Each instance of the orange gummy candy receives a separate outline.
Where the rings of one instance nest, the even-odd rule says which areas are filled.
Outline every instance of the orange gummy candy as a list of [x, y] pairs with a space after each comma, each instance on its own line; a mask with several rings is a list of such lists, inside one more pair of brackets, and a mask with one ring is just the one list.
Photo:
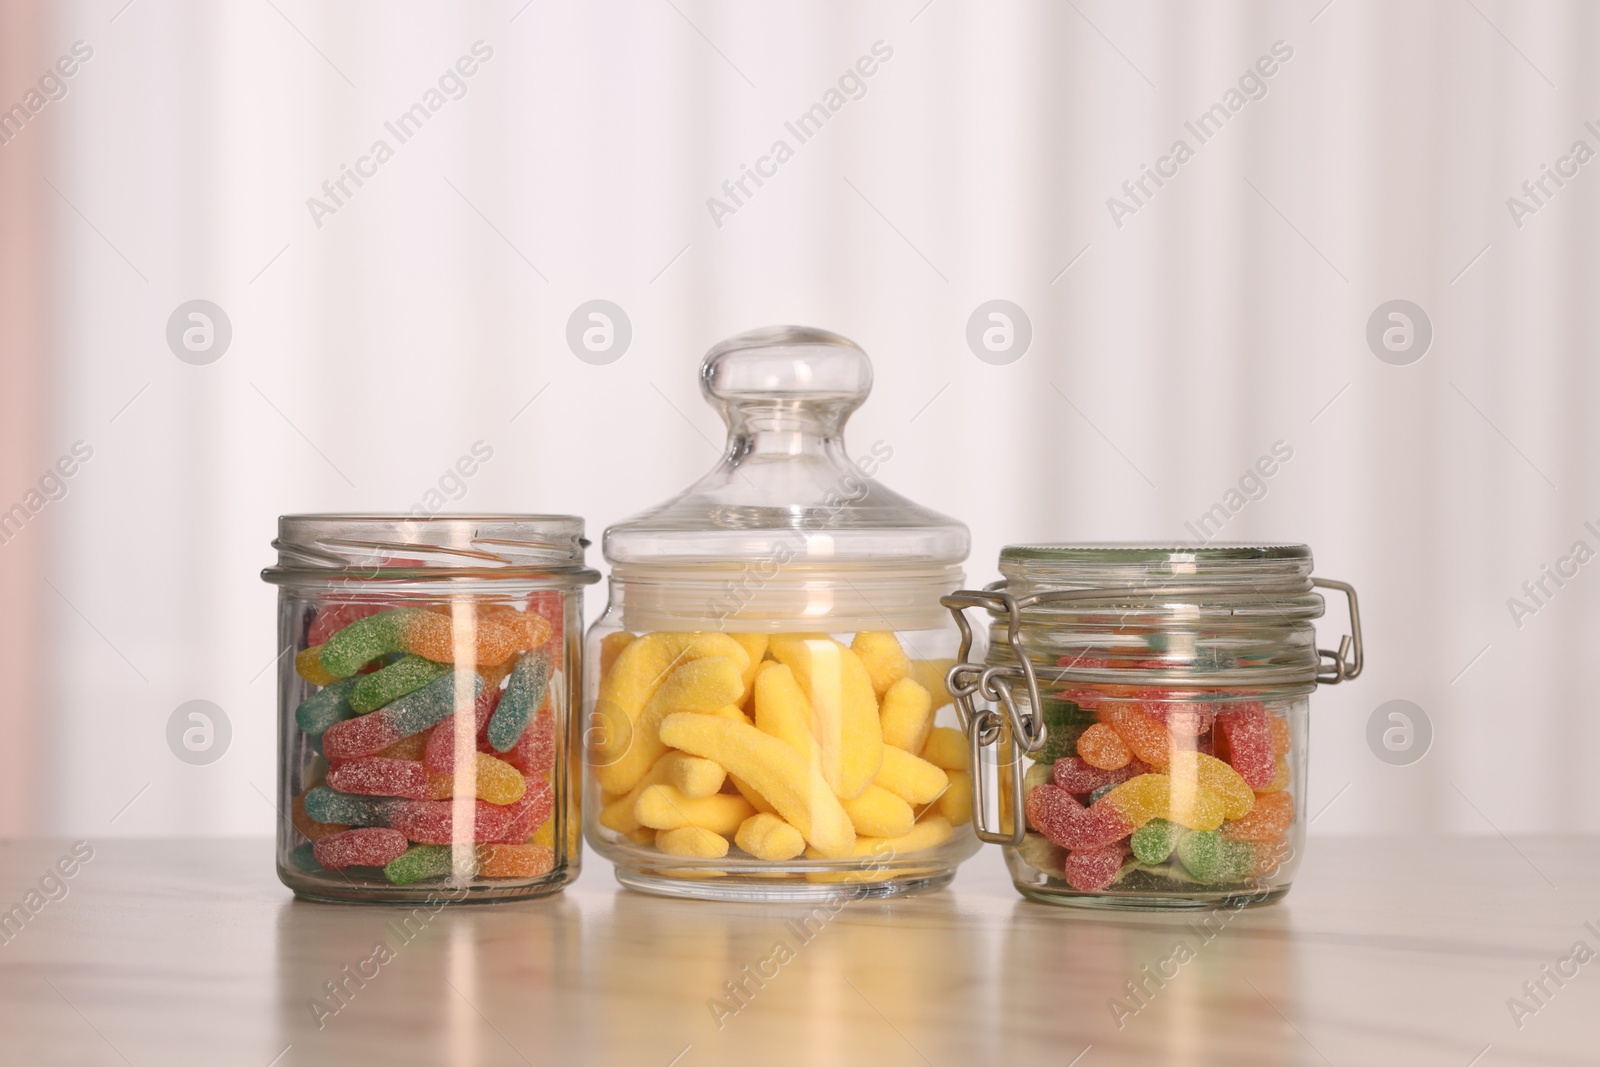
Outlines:
[[1291, 745], [1291, 733], [1289, 724], [1286, 719], [1274, 716], [1270, 721], [1273, 749], [1275, 756], [1283, 756], [1289, 752]]
[[1294, 802], [1291, 794], [1284, 792], [1258, 794], [1255, 804], [1245, 816], [1227, 823], [1222, 828], [1222, 836], [1239, 841], [1268, 842], [1277, 841], [1283, 837], [1294, 818]]
[[1078, 738], [1076, 747], [1079, 757], [1090, 766], [1102, 770], [1116, 770], [1126, 766], [1132, 760], [1132, 751], [1112, 727], [1104, 723], [1095, 723], [1087, 728]]
[[1163, 767], [1170, 762], [1173, 745], [1172, 735], [1168, 728], [1148, 715], [1136, 704], [1118, 702], [1105, 705], [1101, 716], [1115, 731], [1135, 756], [1152, 767]]
[[549, 873], [553, 866], [553, 850], [548, 847], [531, 844], [490, 844], [480, 846], [478, 853], [480, 878], [523, 878], [536, 877]]
[[[503, 663], [522, 647], [529, 647], [530, 627], [508, 619], [502, 614], [480, 612], [475, 621], [475, 640], [474, 659], [477, 664], [493, 666]], [[417, 612], [406, 624], [404, 643], [407, 651], [439, 663], [455, 663], [456, 651], [451, 616], [435, 611]], [[549, 625], [540, 619], [544, 626], [547, 638]]]
[[305, 808], [305, 795], [308, 790], [302, 792], [293, 799], [291, 807], [291, 820], [294, 827], [301, 835], [314, 842], [326, 837], [341, 833], [351, 828], [347, 825], [319, 823], [309, 816]]

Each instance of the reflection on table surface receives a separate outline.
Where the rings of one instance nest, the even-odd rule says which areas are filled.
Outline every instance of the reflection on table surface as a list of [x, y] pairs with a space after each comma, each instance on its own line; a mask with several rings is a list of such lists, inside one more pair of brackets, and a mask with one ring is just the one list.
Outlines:
[[[1600, 1003], [1600, 980], [1570, 979], [1518, 1030], [1505, 1003], [1581, 938], [1600, 948], [1584, 921], [1600, 922], [1595, 851], [1557, 842], [1519, 842], [1526, 862], [1499, 838], [1446, 841], [1313, 841], [1298, 886], [1282, 904], [1243, 912], [1111, 913], [1047, 907], [1015, 896], [993, 849], [969, 862], [952, 889], [914, 898], [811, 906], [702, 903], [660, 899], [620, 890], [595, 857], [573, 890], [543, 901], [489, 907], [418, 909], [297, 903], [275, 883], [265, 842], [105, 842], [69, 887], [0, 945], [0, 1027], [9, 1063], [258, 1064], [368, 1063], [911, 1064], [1186, 1064], [1467, 1063], [1489, 1046], [1480, 1063], [1590, 1063], [1588, 1020]], [[22, 900], [64, 845], [31, 841], [0, 846], [0, 901]]]

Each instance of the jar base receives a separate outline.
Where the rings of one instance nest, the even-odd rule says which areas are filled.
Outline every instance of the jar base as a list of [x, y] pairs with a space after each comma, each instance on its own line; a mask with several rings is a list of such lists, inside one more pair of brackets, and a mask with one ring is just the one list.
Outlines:
[[614, 871], [618, 882], [627, 888], [648, 894], [685, 899], [754, 903], [819, 903], [893, 897], [932, 891], [946, 887], [954, 878], [954, 870], [867, 882], [832, 882], [828, 883], [757, 881], [734, 876], [696, 879], [676, 878], [617, 866]]
[[280, 870], [280, 881], [294, 893], [296, 899], [318, 903], [400, 905], [426, 905], [430, 906], [503, 903], [543, 898], [561, 892], [575, 878], [575, 872], [566, 872], [557, 877], [547, 877], [533, 882], [509, 885], [450, 885], [437, 883], [406, 886], [335, 883], [306, 879], [302, 876], [286, 879]]
[[1085, 894], [1070, 890], [1056, 891], [1039, 886], [1014, 883], [1019, 893], [1029, 900], [1049, 905], [1105, 910], [1148, 911], [1240, 909], [1274, 903], [1288, 893], [1289, 886], [1285, 886], [1241, 892], [1237, 890], [1223, 891], [1208, 895], [1201, 894], [1180, 896], [1148, 894]]

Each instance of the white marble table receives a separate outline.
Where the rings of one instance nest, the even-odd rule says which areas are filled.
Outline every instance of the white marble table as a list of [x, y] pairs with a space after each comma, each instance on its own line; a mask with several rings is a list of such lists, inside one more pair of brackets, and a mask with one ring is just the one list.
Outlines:
[[[1014, 894], [993, 849], [969, 862], [952, 889], [920, 898], [848, 904], [719, 1027], [708, 1005], [742, 969], [769, 957], [800, 908], [674, 902], [622, 891], [595, 856], [573, 890], [547, 901], [442, 911], [320, 1027], [309, 1001], [369, 956], [401, 909], [298, 903], [276, 882], [266, 841], [107, 841], [26, 925], [0, 937], [0, 1065], [20, 1065], [507, 1064], [883, 1064], [1415, 1065], [1600, 1064], [1600, 963], [1567, 963], [1562, 985], [1545, 976], [1581, 941], [1600, 953], [1600, 852], [1594, 839], [1476, 839], [1313, 840], [1295, 890], [1280, 904], [1240, 914], [1207, 944], [1192, 928], [1193, 916], [1091, 913], [1027, 903]], [[0, 909], [18, 902], [69, 849], [66, 841], [0, 843]], [[1107, 1002], [1184, 939], [1195, 955], [1118, 1029]], [[1536, 1011], [1514, 1020], [1506, 1001], [1516, 995]], [[1531, 1001], [1522, 983], [1542, 981], [1550, 994]]]

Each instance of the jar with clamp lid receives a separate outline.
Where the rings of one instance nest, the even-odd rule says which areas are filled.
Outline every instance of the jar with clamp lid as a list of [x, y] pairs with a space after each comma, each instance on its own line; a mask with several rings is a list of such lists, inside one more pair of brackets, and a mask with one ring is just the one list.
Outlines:
[[[974, 826], [981, 839], [1002, 844], [1015, 886], [1027, 897], [1053, 903], [1132, 908], [1234, 907], [1274, 900], [1287, 892], [1304, 848], [1309, 696], [1318, 685], [1343, 683], [1361, 673], [1363, 652], [1355, 589], [1344, 583], [1312, 577], [1312, 555], [1305, 545], [1043, 545], [1007, 546], [1000, 555], [1001, 582], [944, 597], [963, 636], [950, 683], [974, 755]], [[1325, 609], [1318, 587], [1342, 591], [1348, 602], [1350, 630], [1335, 651], [1317, 650], [1313, 622]], [[989, 612], [988, 652], [976, 662], [968, 608]]]
[[844, 452], [843, 423], [868, 395], [873, 375], [866, 353], [843, 337], [808, 328], [774, 327], [738, 336], [713, 348], [700, 366], [701, 391], [729, 425], [722, 462], [680, 496], [606, 530], [603, 552], [611, 566], [609, 607], [588, 635], [588, 793], [585, 834], [628, 887], [668, 895], [721, 899], [795, 901], [895, 894], [942, 885], [978, 844], [969, 827], [968, 752], [944, 684], [957, 638], [939, 597], [959, 587], [970, 538], [964, 525], [892, 492], [874, 479], [894, 454], [881, 440], [855, 461]]

